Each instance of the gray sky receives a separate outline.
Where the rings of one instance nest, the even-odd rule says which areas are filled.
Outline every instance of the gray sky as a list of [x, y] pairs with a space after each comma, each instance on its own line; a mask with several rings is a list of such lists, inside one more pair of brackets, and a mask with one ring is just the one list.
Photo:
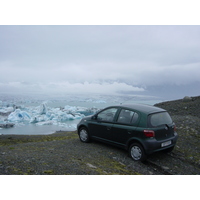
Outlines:
[[133, 94], [162, 96], [168, 92], [172, 99], [182, 95], [181, 90], [185, 95], [199, 95], [200, 77], [200, 26], [138, 26], [134, 25], [130, 26], [71, 26], [0, 26], [0, 68], [1, 72], [0, 85], [0, 93], [10, 93], [27, 94], [31, 93], [42, 94], [78, 94], [87, 93], [92, 94], [96, 93], [105, 94], [118, 94], [125, 92]]

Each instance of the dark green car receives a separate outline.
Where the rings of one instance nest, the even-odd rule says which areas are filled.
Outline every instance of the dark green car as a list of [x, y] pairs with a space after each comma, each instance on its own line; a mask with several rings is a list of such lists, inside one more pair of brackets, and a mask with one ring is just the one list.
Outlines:
[[136, 161], [144, 161], [148, 155], [158, 151], [164, 150], [168, 152], [172, 151], [176, 143], [178, 136], [176, 132], [176, 127], [167, 111], [163, 109], [153, 106], [138, 104], [133, 104], [129, 105], [125, 105], [115, 106], [108, 107], [100, 111], [94, 115], [83, 118], [77, 126], [78, 134], [81, 141], [86, 143], [92, 140], [96, 140], [118, 146], [125, 149], [129, 151], [130, 156]]

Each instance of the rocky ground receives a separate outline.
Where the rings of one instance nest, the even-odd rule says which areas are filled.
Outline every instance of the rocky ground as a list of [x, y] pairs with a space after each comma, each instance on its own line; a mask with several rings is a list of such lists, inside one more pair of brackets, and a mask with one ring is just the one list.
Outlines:
[[165, 102], [155, 105], [168, 110], [176, 124], [179, 137], [177, 144], [173, 152], [168, 154], [161, 152], [156, 153], [150, 156], [144, 163], [140, 162], [135, 162], [129, 157], [127, 152], [112, 146], [103, 144], [98, 142], [86, 143], [80, 142], [76, 132], [60, 132], [50, 135], [36, 136], [20, 135], [0, 135], [0, 174], [5, 175], [13, 174], [44, 175], [56, 174], [67, 175], [84, 175], [88, 174], [95, 175], [101, 174], [102, 175], [120, 174], [131, 175], [137, 175], [141, 174], [148, 175], [179, 175], [191, 175], [200, 174], [200, 146], [199, 142], [200, 136], [200, 97], [193, 97], [188, 99]]

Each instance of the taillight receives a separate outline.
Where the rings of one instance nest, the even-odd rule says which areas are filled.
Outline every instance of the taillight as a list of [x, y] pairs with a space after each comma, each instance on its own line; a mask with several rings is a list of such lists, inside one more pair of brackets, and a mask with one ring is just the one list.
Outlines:
[[152, 130], [144, 130], [144, 133], [146, 137], [155, 137], [155, 132]]

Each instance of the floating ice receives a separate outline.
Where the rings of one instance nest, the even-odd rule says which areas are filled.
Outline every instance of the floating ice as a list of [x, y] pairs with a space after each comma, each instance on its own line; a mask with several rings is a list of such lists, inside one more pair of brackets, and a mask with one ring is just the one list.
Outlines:
[[46, 103], [42, 103], [39, 108], [39, 114], [46, 114], [47, 112], [47, 108]]
[[77, 107], [73, 106], [66, 105], [64, 108], [65, 111], [74, 112], [78, 111], [77, 110]]
[[11, 113], [8, 117], [8, 121], [13, 122], [29, 121], [30, 121], [30, 117], [31, 118], [29, 114], [25, 111], [21, 111], [20, 109], [16, 109], [15, 111]]
[[[72, 106], [66, 105], [63, 107], [57, 107], [55, 108], [47, 106], [47, 102], [43, 102], [38, 106], [24, 106], [22, 105], [18, 106], [14, 103], [12, 107], [8, 105], [7, 101], [3, 106], [3, 103], [0, 102], [1, 103], [0, 110], [0, 124], [10, 123], [14, 123], [16, 125], [13, 127], [20, 127], [26, 125], [35, 125], [38, 127], [47, 125], [48, 126], [58, 126], [65, 130], [76, 130], [77, 123], [84, 117], [88, 115], [90, 115], [95, 113], [100, 109], [94, 108], [96, 107], [89, 108], [76, 106]], [[73, 120], [75, 122], [72, 124]]]
[[14, 111], [14, 108], [12, 107], [2, 107], [4, 108], [0, 108], [0, 113], [2, 114], [6, 114]]
[[46, 121], [44, 122], [39, 122], [35, 124], [37, 125], [52, 125], [54, 123], [51, 121]]
[[98, 104], [102, 103], [106, 104], [107, 102], [104, 100], [96, 100], [95, 103], [100, 103]]

